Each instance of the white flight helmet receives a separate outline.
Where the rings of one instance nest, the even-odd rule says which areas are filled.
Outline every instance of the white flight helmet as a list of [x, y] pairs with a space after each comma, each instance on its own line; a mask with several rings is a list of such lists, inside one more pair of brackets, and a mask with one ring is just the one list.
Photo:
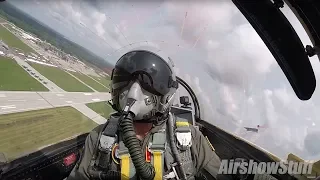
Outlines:
[[111, 79], [112, 79], [111, 88], [112, 103], [115, 109], [121, 112], [124, 108], [129, 98], [133, 99], [136, 101], [130, 109], [131, 112], [135, 114], [134, 120], [147, 120], [158, 114], [160, 115], [169, 112], [170, 109], [173, 103], [175, 94], [178, 87], [178, 84], [174, 70], [172, 61], [167, 57], [161, 57], [156, 53], [146, 50], [133, 50], [123, 55], [117, 62], [112, 72]]

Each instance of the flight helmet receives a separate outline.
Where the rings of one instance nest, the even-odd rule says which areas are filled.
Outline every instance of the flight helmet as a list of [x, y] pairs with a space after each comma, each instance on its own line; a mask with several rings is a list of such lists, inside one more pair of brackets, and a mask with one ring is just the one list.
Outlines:
[[135, 117], [134, 120], [148, 120], [152, 117], [168, 113], [173, 103], [175, 94], [178, 87], [178, 83], [173, 68], [170, 58], [166, 60], [153, 52], [145, 50], [133, 50], [123, 55], [116, 63], [111, 76], [111, 90], [112, 102], [114, 109], [120, 112], [124, 110], [125, 106], [129, 99], [134, 99], [135, 102], [130, 111], [134, 113]]

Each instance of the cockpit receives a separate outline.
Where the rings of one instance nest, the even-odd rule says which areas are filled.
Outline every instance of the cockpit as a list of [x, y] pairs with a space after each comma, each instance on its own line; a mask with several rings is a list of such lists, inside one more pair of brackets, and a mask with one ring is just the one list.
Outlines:
[[0, 137], [0, 179], [9, 180], [20, 179], [61, 180], [66, 178], [79, 160], [88, 133], [99, 124], [104, 124], [113, 110], [108, 102], [110, 98], [109, 87], [113, 67], [117, 59], [128, 51], [145, 47], [152, 49], [159, 54], [167, 54], [177, 73], [179, 88], [171, 112], [199, 128], [220, 158], [227, 160], [234, 159], [238, 161], [271, 162], [290, 161], [312, 163], [312, 175], [288, 173], [280, 174], [234, 174], [235, 179], [312, 179], [320, 175], [320, 149], [317, 143], [320, 137], [318, 112], [320, 105], [320, 98], [317, 77], [320, 77], [320, 13], [320, 3], [315, 1], [275, 0], [264, 0], [257, 2], [249, 2], [245, 0], [190, 2], [167, 2], [141, 3], [92, 1], [48, 2], [37, 1], [27, 2], [13, 0], [1, 2], [0, 9]]

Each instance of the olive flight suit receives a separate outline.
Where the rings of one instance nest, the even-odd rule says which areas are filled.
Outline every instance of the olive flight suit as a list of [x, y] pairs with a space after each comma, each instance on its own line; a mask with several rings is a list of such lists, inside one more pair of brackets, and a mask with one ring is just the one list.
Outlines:
[[[226, 175], [218, 175], [219, 168], [221, 163], [220, 159], [213, 150], [211, 146], [207, 140], [201, 132], [193, 126], [191, 124], [190, 126], [192, 137], [192, 144], [191, 148], [195, 148], [192, 150], [195, 152], [192, 156], [194, 168], [193, 176], [200, 174], [205, 174], [211, 176], [207, 179], [230, 179], [230, 177]], [[103, 125], [99, 125], [90, 132], [86, 139], [83, 153], [78, 163], [74, 168], [67, 179], [68, 180], [89, 180], [90, 177], [87, 171], [93, 152], [95, 145], [99, 135], [99, 132], [102, 131]], [[154, 125], [154, 126], [151, 130], [141, 142], [141, 147], [145, 150], [150, 138], [151, 134], [158, 131], [163, 125], [157, 125], [159, 126]], [[117, 169], [120, 168], [118, 164]]]

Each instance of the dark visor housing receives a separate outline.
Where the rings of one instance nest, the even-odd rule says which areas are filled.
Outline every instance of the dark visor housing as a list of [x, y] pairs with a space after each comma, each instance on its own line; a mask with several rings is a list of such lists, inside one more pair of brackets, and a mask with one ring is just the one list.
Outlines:
[[142, 88], [154, 94], [163, 96], [169, 92], [171, 88], [178, 88], [178, 82], [172, 79], [172, 71], [168, 64], [159, 56], [151, 52], [142, 50], [135, 51], [129, 52], [121, 57], [116, 64], [112, 72], [111, 78], [112, 82], [112, 89], [117, 90], [121, 89], [126, 86], [131, 82], [135, 80], [138, 80]]

